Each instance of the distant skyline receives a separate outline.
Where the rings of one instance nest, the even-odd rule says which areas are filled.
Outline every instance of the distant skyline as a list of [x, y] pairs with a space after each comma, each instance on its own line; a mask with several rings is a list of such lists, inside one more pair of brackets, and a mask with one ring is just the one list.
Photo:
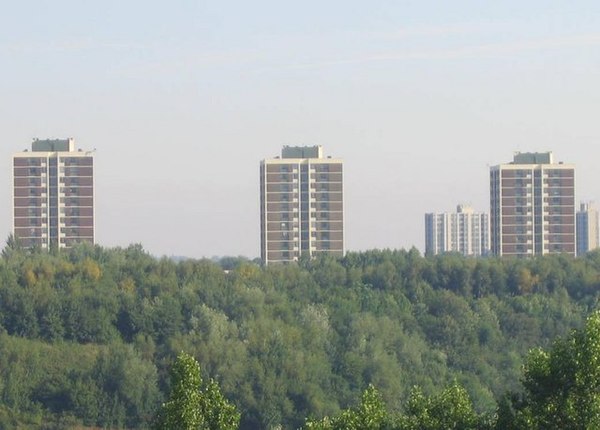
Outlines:
[[7, 2], [0, 17], [0, 134], [0, 170], [6, 172], [0, 186], [0, 241], [11, 232], [11, 155], [29, 147], [33, 138], [74, 138], [79, 149], [96, 149], [96, 242], [106, 247], [141, 243], [151, 254], [199, 257], [240, 254], [252, 258], [260, 256], [259, 161], [276, 156], [283, 145], [322, 145], [327, 154], [344, 160], [346, 250], [424, 247], [424, 213], [452, 211], [457, 202], [470, 204], [477, 212], [489, 211], [489, 166], [509, 162], [514, 152], [553, 152], [556, 160], [576, 165], [576, 201], [600, 201], [600, 3], [593, 1], [378, 1], [279, 2], [275, 1], [115, 1], [39, 1]]

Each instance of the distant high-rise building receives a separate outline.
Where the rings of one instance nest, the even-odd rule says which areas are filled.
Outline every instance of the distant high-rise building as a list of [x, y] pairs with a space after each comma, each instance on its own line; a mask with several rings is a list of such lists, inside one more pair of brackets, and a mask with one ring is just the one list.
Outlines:
[[341, 159], [324, 158], [322, 146], [296, 147], [284, 146], [280, 157], [260, 161], [260, 172], [261, 258], [264, 264], [297, 261], [302, 255], [311, 256], [323, 253], [339, 256], [344, 255], [343, 164]]
[[525, 256], [542, 255], [550, 253], [563, 253], [574, 255], [576, 251], [575, 234], [575, 165], [553, 162], [552, 152], [544, 153], [517, 153], [512, 162], [490, 167], [490, 211], [492, 252], [499, 256]]
[[74, 140], [70, 139], [34, 140], [31, 151], [25, 151], [15, 154], [13, 158], [13, 234], [21, 245], [27, 247], [39, 247], [45, 249], [52, 247], [65, 248], [82, 241], [94, 243], [94, 199], [93, 156], [91, 152], [75, 151]]
[[577, 255], [582, 255], [591, 250], [598, 248], [600, 244], [599, 231], [599, 212], [592, 203], [581, 203], [580, 209], [577, 213]]
[[467, 256], [477, 256], [486, 255], [489, 251], [489, 219], [488, 214], [482, 213], [475, 213], [469, 206], [457, 205], [457, 213], [429, 213], [425, 214], [425, 227], [426, 255], [435, 255], [450, 252], [457, 252]]

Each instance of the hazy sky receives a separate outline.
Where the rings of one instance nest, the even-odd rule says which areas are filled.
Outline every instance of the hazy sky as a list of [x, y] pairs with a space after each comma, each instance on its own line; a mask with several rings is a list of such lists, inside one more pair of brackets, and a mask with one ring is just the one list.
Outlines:
[[576, 164], [578, 200], [600, 200], [600, 2], [596, 0], [413, 1], [391, 0], [216, 1], [83, 0], [3, 1], [0, 17], [0, 166], [4, 179], [0, 184], [0, 240], [11, 231], [11, 154], [29, 147], [33, 138], [75, 137], [78, 148], [96, 149], [96, 242], [109, 247], [140, 243], [153, 254], [197, 257], [219, 255], [259, 256], [259, 160], [277, 155], [283, 145], [323, 145], [326, 154], [345, 161], [346, 239], [348, 250], [424, 247], [423, 213], [452, 211], [459, 202], [470, 203], [477, 211], [489, 211], [488, 166], [510, 161], [514, 151], [553, 151], [558, 160]]

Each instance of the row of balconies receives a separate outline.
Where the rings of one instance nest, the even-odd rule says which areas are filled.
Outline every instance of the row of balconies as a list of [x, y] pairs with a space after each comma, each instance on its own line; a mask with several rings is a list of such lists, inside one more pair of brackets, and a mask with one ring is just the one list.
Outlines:
[[[311, 242], [311, 245], [303, 248], [304, 249], [312, 251], [317, 251], [325, 249], [343, 249], [343, 241], [338, 241], [324, 240], [322, 241]], [[267, 246], [268, 252], [295, 251], [301, 250], [297, 243], [281, 242], [274, 242], [270, 241]]]
[[[342, 172], [342, 165], [338, 163], [320, 163], [318, 164], [312, 164], [308, 167], [304, 164], [302, 169], [299, 170], [302, 173], [310, 172], [315, 173], [338, 173]], [[299, 173], [298, 164], [294, 163], [282, 163], [276, 164], [266, 163], [265, 165], [267, 174], [288, 174]]]
[[[312, 182], [304, 184], [292, 183], [287, 182], [283, 183], [271, 183], [266, 184], [266, 193], [290, 192], [299, 193], [301, 188], [310, 189], [311, 192], [339, 192], [343, 191], [343, 185], [341, 181], [337, 182]], [[304, 188], [303, 185], [309, 186]]]

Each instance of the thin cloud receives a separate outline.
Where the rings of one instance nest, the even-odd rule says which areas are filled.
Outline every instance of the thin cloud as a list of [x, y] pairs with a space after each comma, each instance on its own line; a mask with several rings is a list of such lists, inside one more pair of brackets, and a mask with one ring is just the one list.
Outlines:
[[434, 61], [485, 58], [494, 58], [514, 55], [525, 52], [552, 50], [570, 48], [600, 46], [600, 33], [595, 33], [555, 38], [519, 41], [508, 43], [483, 44], [458, 48], [434, 50], [393, 52], [353, 57], [351, 58], [295, 64], [282, 67], [280, 69], [308, 69], [344, 65], [391, 61], [428, 60]]
[[149, 49], [148, 45], [118, 42], [99, 42], [83, 39], [79, 39], [70, 41], [52, 42], [44, 44], [37, 44], [17, 43], [0, 45], [0, 51], [9, 52], [15, 54], [32, 54], [55, 53], [86, 52], [85, 51], [101, 50], [124, 51]]
[[551, 50], [569, 48], [592, 46], [600, 45], [600, 33], [592, 34], [579, 35], [556, 38], [520, 41], [509, 43], [485, 44], [476, 46], [426, 53], [421, 57], [417, 56], [414, 58], [433, 59], [455, 59], [470, 58], [495, 57], [516, 54], [523, 52]]
[[379, 33], [372, 33], [373, 37], [384, 39], [402, 39], [416, 37], [432, 37], [458, 35], [477, 34], [494, 32], [505, 29], [510, 25], [506, 22], [479, 22], [475, 23], [459, 23], [453, 24], [405, 27], [394, 31]]
[[245, 51], [242, 50], [238, 51], [218, 51], [177, 55], [167, 61], [163, 58], [157, 59], [118, 65], [113, 67], [113, 73], [122, 76], [138, 77], [142, 74], [150, 73], [154, 76], [169, 76], [174, 74], [189, 73], [192, 75], [202, 69], [208, 69], [249, 64], [264, 60], [264, 55], [257, 51], [251, 50]]

